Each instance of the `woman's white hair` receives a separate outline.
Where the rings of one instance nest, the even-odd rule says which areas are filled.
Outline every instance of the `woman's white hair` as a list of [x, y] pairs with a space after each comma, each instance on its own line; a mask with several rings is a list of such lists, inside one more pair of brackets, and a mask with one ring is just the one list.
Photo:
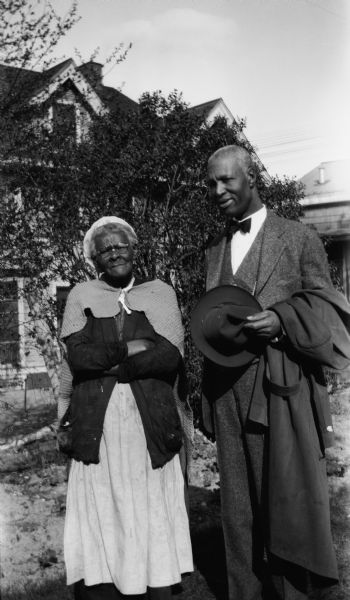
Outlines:
[[83, 254], [86, 261], [90, 266], [95, 267], [93, 260], [95, 252], [95, 237], [100, 234], [104, 230], [111, 229], [125, 232], [128, 238], [130, 244], [134, 250], [137, 245], [138, 239], [133, 227], [126, 221], [115, 216], [106, 216], [99, 219], [95, 222], [93, 224], [84, 236], [83, 245]]

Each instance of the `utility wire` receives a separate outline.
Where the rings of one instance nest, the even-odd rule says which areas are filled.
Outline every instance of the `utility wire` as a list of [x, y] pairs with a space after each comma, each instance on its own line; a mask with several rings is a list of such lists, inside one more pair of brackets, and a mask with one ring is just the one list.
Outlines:
[[318, 0], [299, 0], [310, 6], [317, 8], [334, 16], [342, 20], [345, 20], [344, 16], [329, 9], [324, 6], [323, 6], [316, 1]]
[[278, 140], [264, 143], [255, 141], [254, 145], [255, 145], [261, 150], [265, 148], [270, 148], [278, 146], [290, 145], [304, 143], [317, 143], [321, 142], [324, 138], [320, 136], [315, 136], [311, 137], [299, 138], [289, 139], [285, 139], [281, 138]]
[[[306, 139], [319, 139], [325, 136], [324, 129], [322, 129], [322, 136], [316, 133], [316, 129], [320, 129], [320, 127], [311, 129], [309, 128], [300, 128], [302, 127], [296, 129], [275, 131], [270, 133], [266, 132], [256, 136], [255, 137], [249, 134], [250, 138], [254, 137], [255, 142], [258, 145], [273, 145], [284, 141], [288, 142], [292, 142], [301, 140]], [[330, 129], [327, 133], [331, 133], [334, 131]]]

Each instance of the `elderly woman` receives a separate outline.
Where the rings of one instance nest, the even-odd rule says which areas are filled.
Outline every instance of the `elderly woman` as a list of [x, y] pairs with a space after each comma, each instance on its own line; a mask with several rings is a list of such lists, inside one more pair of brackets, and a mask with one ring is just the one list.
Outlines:
[[74, 584], [75, 600], [106, 600], [127, 597], [162, 599], [171, 598], [171, 586], [181, 580], [181, 574], [193, 570], [188, 518], [185, 502], [184, 481], [179, 455], [183, 437], [185, 385], [181, 385], [183, 333], [180, 314], [173, 288], [158, 280], [143, 282], [134, 278], [133, 262], [137, 240], [134, 230], [127, 222], [116, 217], [103, 217], [92, 226], [84, 238], [84, 256], [96, 269], [99, 278], [76, 285], [69, 294], [64, 315], [61, 334], [66, 350], [67, 363], [63, 363], [59, 416], [62, 424], [71, 430], [71, 446], [68, 451], [72, 459], [68, 484], [64, 547], [68, 586]]

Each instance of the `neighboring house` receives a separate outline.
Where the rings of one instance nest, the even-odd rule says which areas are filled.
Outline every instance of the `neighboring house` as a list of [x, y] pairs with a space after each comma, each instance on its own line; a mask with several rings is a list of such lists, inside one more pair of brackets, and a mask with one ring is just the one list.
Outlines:
[[[35, 124], [52, 131], [56, 128], [66, 128], [67, 135], [78, 144], [88, 132], [91, 119], [93, 115], [106, 113], [138, 111], [138, 104], [116, 89], [103, 85], [101, 64], [92, 61], [77, 67], [72, 59], [69, 59], [43, 72], [38, 72], [0, 65], [0, 106], [6, 108], [6, 104], [17, 107], [20, 112], [22, 106], [33, 106], [36, 110]], [[28, 305], [21, 292], [23, 288], [23, 278], [3, 262], [0, 277], [0, 386], [23, 386], [28, 375], [39, 374], [45, 371], [45, 365], [30, 330], [30, 313]], [[230, 124], [234, 122], [234, 118], [222, 99], [220, 98], [189, 108], [203, 118], [203, 122], [211, 123], [218, 116], [224, 117]], [[64, 282], [53, 282], [50, 287], [50, 293], [55, 297], [59, 306], [64, 301], [69, 289]], [[20, 193], [16, 190], [11, 189], [9, 182], [3, 178], [0, 171], [0, 184], [10, 194], [14, 202], [21, 202]], [[253, 155], [254, 160], [259, 166], [265, 180], [269, 182], [269, 177], [257, 155]], [[4, 144], [2, 140], [0, 161], [13, 160], [10, 153], [7, 157], [4, 152]], [[246, 136], [242, 133], [242, 141], [247, 141]]]
[[[117, 90], [103, 85], [102, 78], [102, 65], [95, 62], [89, 62], [77, 68], [72, 58], [43, 72], [38, 72], [0, 65], [0, 105], [4, 115], [8, 107], [20, 112], [23, 105], [35, 107], [35, 126], [40, 125], [51, 131], [65, 127], [67, 135], [78, 143], [88, 131], [92, 115], [101, 114], [108, 112], [138, 110], [138, 104]], [[2, 258], [0, 279], [0, 386], [9, 385], [22, 386], [28, 374], [40, 373], [45, 369], [43, 360], [30, 331], [30, 318], [28, 305], [21, 293], [24, 279]], [[11, 178], [5, 178], [0, 172], [0, 184], [14, 202], [21, 202], [20, 194], [11, 188]], [[14, 161], [11, 152], [7, 152], [6, 135], [2, 132], [0, 161]], [[59, 302], [66, 296], [67, 287], [54, 282], [51, 286], [51, 293], [57, 297]]]
[[67, 123], [71, 131], [75, 133], [78, 142], [88, 129], [92, 114], [101, 114], [119, 109], [127, 111], [138, 109], [138, 104], [117, 90], [103, 85], [102, 80], [102, 65], [91, 61], [77, 67], [72, 59], [69, 59], [43, 72], [38, 72], [12, 67], [5, 65], [0, 65], [0, 98], [1, 106], [6, 106], [7, 102], [19, 107], [25, 102], [34, 106], [43, 106], [42, 118], [49, 128], [61, 127], [63, 123]]
[[329, 259], [336, 267], [345, 294], [350, 300], [350, 180], [349, 176], [350, 170], [350, 159], [324, 162], [320, 164], [300, 179], [305, 187], [305, 197], [301, 202], [304, 212], [303, 220], [306, 224], [314, 226], [322, 238], [326, 238], [326, 246]]
[[[218, 98], [189, 108], [189, 110], [193, 111], [196, 115], [201, 116], [208, 125], [212, 124], [217, 117], [221, 117], [225, 118], [229, 125], [235, 122], [235, 120], [232, 114], [224, 102], [222, 98]], [[263, 178], [266, 183], [271, 183], [271, 178], [263, 164], [256, 153], [253, 151], [252, 157], [255, 163], [258, 167]], [[242, 131], [239, 137], [242, 142], [248, 142], [247, 138]]]

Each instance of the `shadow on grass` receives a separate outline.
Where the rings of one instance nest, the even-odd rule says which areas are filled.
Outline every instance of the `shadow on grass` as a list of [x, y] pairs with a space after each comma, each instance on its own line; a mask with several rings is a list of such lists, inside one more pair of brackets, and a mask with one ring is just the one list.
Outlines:
[[[196, 572], [184, 579], [183, 585], [174, 590], [174, 598], [190, 600], [223, 600], [227, 598], [225, 558], [223, 535], [220, 520], [220, 504], [218, 492], [191, 486], [189, 491], [190, 501], [190, 517], [192, 545]], [[331, 509], [332, 527], [339, 568], [340, 580], [338, 585], [323, 591], [313, 597], [316, 600], [350, 600], [350, 522], [349, 518], [350, 510], [349, 490], [346, 479], [334, 476], [331, 487]], [[27, 584], [25, 588], [20, 588], [6, 591], [2, 589], [1, 600], [73, 600], [71, 590], [66, 587], [64, 577], [43, 584]]]
[[[173, 587], [174, 600], [223, 600], [227, 598], [225, 560], [224, 545], [220, 519], [220, 510], [219, 493], [190, 486], [190, 522], [195, 568], [195, 572], [183, 578], [182, 584]], [[73, 600], [71, 589], [66, 587], [64, 577], [43, 584], [27, 583], [25, 588], [21, 587], [6, 591], [2, 591], [1, 600]]]
[[217, 600], [222, 600], [227, 597], [226, 568], [224, 541], [220, 517], [220, 503], [218, 490], [212, 491], [201, 488], [190, 487], [189, 493], [190, 497], [190, 514], [191, 536], [194, 560], [195, 566], [205, 580], [209, 588]]
[[338, 476], [331, 487], [330, 499], [331, 511], [331, 523], [339, 570], [339, 585], [335, 586], [328, 591], [324, 591], [319, 600], [349, 600], [350, 596], [350, 522], [349, 518], [350, 510], [350, 494], [348, 480], [341, 480]]
[[[203, 577], [216, 599], [221, 600], [227, 597], [224, 540], [220, 520], [220, 505], [218, 493], [198, 488], [190, 488], [190, 499], [191, 531], [194, 559], [196, 567]], [[339, 570], [339, 584], [318, 592], [312, 597], [316, 600], [350, 600], [350, 499], [349, 478], [343, 478], [344, 469], [338, 469], [340, 460], [336, 459], [335, 463], [330, 470], [333, 474], [330, 489], [331, 519], [333, 536]]]
[[192, 535], [192, 540], [194, 559], [197, 568], [204, 578], [209, 588], [218, 600], [222, 600], [227, 597], [226, 571], [225, 562], [225, 555], [223, 535], [221, 527], [217, 526], [212, 526], [195, 531]]
[[32, 583], [34, 584], [27, 583], [26, 586], [5, 590], [1, 590], [1, 600], [73, 600], [73, 596], [70, 589], [66, 585], [64, 576], [63, 577], [42, 583]]

